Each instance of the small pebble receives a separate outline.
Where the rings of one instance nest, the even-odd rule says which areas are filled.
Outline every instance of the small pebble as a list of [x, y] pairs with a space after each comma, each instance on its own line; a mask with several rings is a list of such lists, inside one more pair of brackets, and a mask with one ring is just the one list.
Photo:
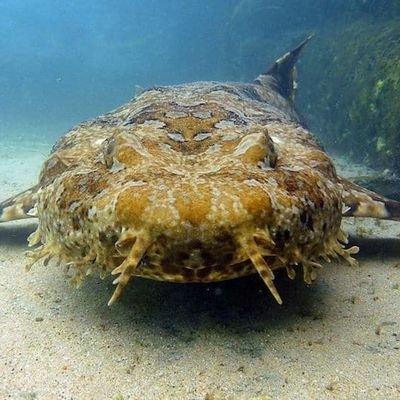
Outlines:
[[329, 383], [326, 387], [327, 390], [330, 391], [334, 391], [336, 388], [338, 384], [338, 382], [336, 381]]
[[375, 330], [375, 334], [379, 336], [382, 333], [383, 327], [387, 326], [391, 326], [396, 324], [396, 322], [392, 321], [385, 321], [383, 322], [377, 326]]

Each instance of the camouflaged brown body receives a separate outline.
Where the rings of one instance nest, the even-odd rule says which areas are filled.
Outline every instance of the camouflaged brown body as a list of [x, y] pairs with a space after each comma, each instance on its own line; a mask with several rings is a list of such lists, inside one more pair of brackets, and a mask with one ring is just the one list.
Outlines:
[[252, 84], [205, 82], [150, 89], [119, 109], [73, 128], [55, 145], [41, 172], [39, 184], [28, 190], [0, 203], [0, 222], [38, 216], [38, 228], [29, 238], [30, 246], [37, 246], [30, 254], [30, 265], [43, 258], [45, 265], [53, 258], [75, 270], [74, 282], [78, 284], [90, 273], [118, 275], [114, 282], [117, 286], [109, 302], [113, 304], [119, 298], [132, 276], [179, 282], [206, 282], [235, 278], [257, 272], [279, 304], [283, 302], [274, 284], [274, 269], [285, 268], [289, 277], [293, 278], [298, 267], [302, 267], [305, 281], [311, 283], [320, 267], [317, 260], [340, 256], [352, 265], [357, 263], [351, 256], [358, 251], [357, 247], [345, 248], [346, 236], [340, 229], [342, 215], [400, 220], [400, 203], [378, 195], [337, 176], [331, 161], [308, 131], [303, 127], [293, 107], [295, 63], [310, 36], [295, 48], [280, 58]]
[[274, 63], [266, 73], [260, 75], [253, 84], [206, 82], [150, 89], [117, 110], [80, 125], [68, 132], [56, 145], [43, 167], [38, 185], [0, 203], [0, 222], [38, 216], [38, 228], [29, 238], [30, 245], [35, 247], [31, 253], [29, 266], [42, 259], [46, 265], [52, 258], [75, 271], [73, 281], [78, 284], [91, 272], [116, 275], [114, 282], [117, 286], [109, 302], [113, 305], [133, 276], [179, 282], [207, 282], [234, 278], [258, 272], [277, 302], [283, 303], [274, 284], [274, 270], [284, 268], [291, 279], [301, 266], [305, 282], [311, 283], [320, 267], [318, 260], [340, 256], [354, 266], [357, 247], [345, 248], [346, 236], [340, 229], [342, 215], [400, 220], [400, 203], [380, 196], [337, 176], [331, 161], [308, 131], [303, 127], [293, 107], [295, 62], [310, 37]]
[[57, 256], [76, 269], [78, 281], [88, 272], [98, 270], [103, 273], [113, 270], [122, 263], [139, 237], [150, 236], [151, 240], [133, 274], [154, 279], [182, 282], [203, 282], [229, 279], [257, 272], [244, 245], [247, 239], [252, 238], [271, 269], [286, 267], [291, 277], [296, 264], [303, 264], [306, 281], [312, 281], [317, 258], [345, 254], [338, 238], [344, 240], [344, 235], [340, 232], [342, 192], [332, 163], [313, 138], [301, 125], [289, 102], [277, 94], [266, 103], [261, 85], [198, 83], [173, 87], [150, 89], [118, 110], [81, 125], [67, 134], [58, 144], [42, 170], [37, 208], [40, 225], [30, 241], [45, 243], [34, 258]]

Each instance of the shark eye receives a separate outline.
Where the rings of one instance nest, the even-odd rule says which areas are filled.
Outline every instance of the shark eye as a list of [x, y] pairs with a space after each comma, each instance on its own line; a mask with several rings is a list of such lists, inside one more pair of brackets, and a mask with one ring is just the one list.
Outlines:
[[102, 148], [104, 160], [106, 167], [109, 168], [113, 165], [113, 159], [115, 152], [116, 146], [116, 142], [114, 138], [109, 138], [105, 140], [104, 140], [103, 144], [103, 148]]
[[242, 138], [234, 151], [233, 155], [238, 157], [246, 164], [250, 164], [255, 165], [261, 168], [273, 168], [276, 166], [277, 156], [273, 143], [267, 132], [257, 132], [255, 133], [249, 133]]
[[275, 168], [277, 161], [278, 157], [273, 144], [272, 140], [270, 139], [267, 144], [267, 149], [268, 147], [267, 153], [268, 153], [265, 159], [265, 164], [271, 168]]

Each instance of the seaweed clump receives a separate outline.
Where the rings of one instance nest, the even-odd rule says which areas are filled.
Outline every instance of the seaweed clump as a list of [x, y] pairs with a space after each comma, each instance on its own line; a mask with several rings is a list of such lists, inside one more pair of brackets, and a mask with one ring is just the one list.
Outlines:
[[345, 26], [341, 29], [337, 26], [316, 38], [314, 46], [305, 54], [302, 67], [304, 71], [302, 89], [299, 95], [299, 107], [308, 115], [308, 119], [313, 129], [320, 133], [323, 140], [330, 148], [352, 156], [357, 160], [384, 169], [389, 169], [399, 174], [400, 168], [400, 20], [373, 22], [367, 20], [361, 20]]

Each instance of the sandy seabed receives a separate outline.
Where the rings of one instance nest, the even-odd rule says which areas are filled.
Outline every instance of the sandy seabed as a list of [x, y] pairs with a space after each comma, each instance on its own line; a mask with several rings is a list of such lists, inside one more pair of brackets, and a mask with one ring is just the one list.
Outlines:
[[[155, 282], [138, 279], [133, 280], [120, 302], [110, 308], [106, 304], [113, 291], [112, 279], [89, 278], [78, 291], [70, 286], [61, 268], [36, 264], [29, 273], [24, 270], [24, 253], [27, 249], [26, 238], [35, 228], [34, 220], [0, 224], [0, 399], [101, 399], [119, 400], [138, 399], [218, 400], [227, 399], [400, 399], [400, 223], [370, 220], [345, 222], [345, 229], [351, 233], [351, 244], [360, 245], [360, 268], [352, 268], [343, 263], [325, 264], [316, 282], [310, 286], [304, 285], [301, 279], [289, 281], [284, 273], [277, 275], [276, 284], [284, 301], [284, 306], [277, 305], [257, 276], [216, 284], [183, 285]], [[1, 200], [34, 184], [42, 161], [51, 147], [49, 143], [35, 143], [28, 147], [9, 142], [0, 148]]]

